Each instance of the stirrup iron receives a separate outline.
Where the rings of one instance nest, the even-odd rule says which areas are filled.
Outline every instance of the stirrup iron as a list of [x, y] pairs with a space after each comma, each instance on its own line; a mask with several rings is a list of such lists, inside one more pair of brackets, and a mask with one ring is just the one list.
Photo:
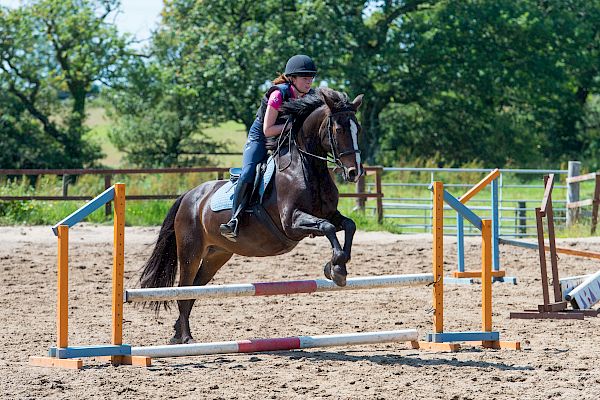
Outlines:
[[[239, 221], [237, 217], [236, 218], [232, 218], [228, 223], [220, 225], [220, 234], [230, 240], [235, 241], [238, 235], [239, 227]], [[233, 230], [231, 226], [231, 225], [233, 222]]]

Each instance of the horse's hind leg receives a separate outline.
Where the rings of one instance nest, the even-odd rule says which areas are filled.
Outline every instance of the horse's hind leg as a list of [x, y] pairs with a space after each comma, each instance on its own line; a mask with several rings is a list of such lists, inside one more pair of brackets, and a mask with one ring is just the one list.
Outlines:
[[[222, 251], [211, 248], [206, 250], [204, 257], [202, 257], [202, 262], [199, 268], [185, 268], [190, 273], [186, 273], [183, 281], [181, 278], [179, 286], [187, 286], [191, 285], [198, 286], [206, 285], [214, 276], [219, 269], [232, 257], [232, 253]], [[172, 344], [185, 343], [192, 343], [193, 339], [190, 328], [189, 321], [189, 317], [195, 301], [193, 298], [192, 300], [186, 300], [178, 301], [178, 306], [180, 314], [178, 319], [175, 324], [175, 334], [171, 341]], [[191, 283], [191, 271], [194, 271], [193, 281]], [[183, 267], [180, 271], [184, 271]]]

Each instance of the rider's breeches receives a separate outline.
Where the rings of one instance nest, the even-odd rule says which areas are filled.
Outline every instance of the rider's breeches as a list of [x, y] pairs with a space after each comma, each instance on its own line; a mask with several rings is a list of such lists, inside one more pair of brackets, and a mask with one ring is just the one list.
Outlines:
[[262, 125], [259, 121], [255, 121], [252, 126], [249, 133], [247, 142], [244, 148], [242, 164], [242, 171], [240, 175], [239, 181], [243, 183], [253, 183], [255, 176], [257, 164], [263, 161], [267, 157], [267, 152], [265, 142], [265, 137], [262, 131]]

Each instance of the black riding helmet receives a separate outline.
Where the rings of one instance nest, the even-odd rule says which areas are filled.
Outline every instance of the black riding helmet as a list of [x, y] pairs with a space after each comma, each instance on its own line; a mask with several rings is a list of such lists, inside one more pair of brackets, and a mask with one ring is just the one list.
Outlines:
[[305, 55], [295, 55], [287, 61], [284, 74], [287, 76], [315, 76], [317, 73], [317, 68], [313, 60], [309, 56]]

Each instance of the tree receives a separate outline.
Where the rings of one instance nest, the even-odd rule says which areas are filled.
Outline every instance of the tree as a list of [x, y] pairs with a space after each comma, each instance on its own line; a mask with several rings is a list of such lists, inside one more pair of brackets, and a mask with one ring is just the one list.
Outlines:
[[418, 67], [413, 82], [420, 82], [419, 99], [402, 110], [410, 122], [398, 128], [397, 116], [389, 115], [385, 142], [396, 157], [418, 154], [423, 158], [434, 157], [441, 166], [457, 166], [475, 160], [490, 166], [516, 165], [525, 166], [556, 165], [556, 162], [579, 157], [587, 145], [581, 128], [588, 92], [597, 90], [598, 64], [598, 21], [599, 3], [582, 1], [546, 2], [531, 1], [504, 3], [481, 1], [443, 2], [431, 12], [412, 20], [410, 57]]
[[60, 153], [56, 141], [50, 140], [48, 136], [44, 134], [39, 125], [26, 115], [27, 111], [21, 102], [9, 95], [0, 96], [0, 166], [7, 168], [25, 169], [30, 168], [51, 168], [56, 161], [55, 157]]
[[209, 140], [202, 132], [203, 126], [231, 120], [244, 124], [248, 130], [254, 120], [261, 96], [267, 88], [267, 80], [275, 78], [275, 73], [282, 70], [288, 57], [298, 50], [294, 37], [287, 29], [295, 30], [293, 3], [270, 0], [262, 2], [213, 0], [199, 2], [189, 1], [166, 2], [161, 26], [154, 35], [147, 59], [139, 59], [137, 64], [129, 70], [126, 91], [111, 92], [111, 101], [119, 123], [109, 136], [118, 148], [126, 152], [128, 161], [136, 165], [153, 166], [169, 166], [192, 165], [207, 162], [203, 155], [225, 145], [217, 140]]
[[197, 92], [179, 83], [177, 71], [170, 64], [154, 59], [147, 60], [140, 58], [128, 67], [127, 83], [118, 90], [109, 91], [106, 95], [112, 106], [108, 113], [113, 119], [114, 125], [109, 133], [109, 137], [119, 150], [125, 152], [127, 163], [146, 168], [160, 167], [193, 166], [207, 163], [207, 159], [203, 154], [216, 151], [220, 143], [208, 140], [202, 133], [200, 128], [204, 114], [197, 112]]
[[[87, 130], [84, 123], [87, 96], [93, 89], [93, 84], [98, 81], [108, 85], [119, 78], [120, 68], [126, 54], [126, 41], [118, 35], [115, 26], [107, 22], [108, 18], [118, 8], [119, 0], [38, 0], [16, 9], [0, 8], [0, 90], [11, 95], [28, 112], [20, 116], [31, 118], [45, 135], [44, 142], [51, 143], [56, 155], [53, 159], [53, 167], [77, 168], [94, 164], [101, 156], [99, 147], [85, 141], [83, 137]], [[69, 93], [68, 100], [59, 101], [60, 91]], [[41, 166], [46, 164], [43, 160], [39, 160]]]
[[[365, 94], [360, 117], [364, 134], [361, 139], [361, 150], [368, 163], [380, 162], [379, 149], [383, 135], [380, 118], [387, 105], [393, 103], [408, 103], [418, 99], [419, 94], [415, 89], [413, 68], [419, 68], [409, 57], [409, 50], [414, 44], [413, 39], [408, 36], [406, 26], [415, 16], [427, 13], [438, 2], [434, 0], [423, 0], [349, 1], [341, 2], [330, 0], [316, 1], [306, 3], [306, 13], [317, 10], [315, 26], [324, 31], [324, 38], [320, 41], [326, 45], [318, 48], [320, 58], [327, 56], [324, 73], [332, 86], [348, 92], [352, 96], [361, 93]], [[303, 29], [311, 29], [305, 25]]]

